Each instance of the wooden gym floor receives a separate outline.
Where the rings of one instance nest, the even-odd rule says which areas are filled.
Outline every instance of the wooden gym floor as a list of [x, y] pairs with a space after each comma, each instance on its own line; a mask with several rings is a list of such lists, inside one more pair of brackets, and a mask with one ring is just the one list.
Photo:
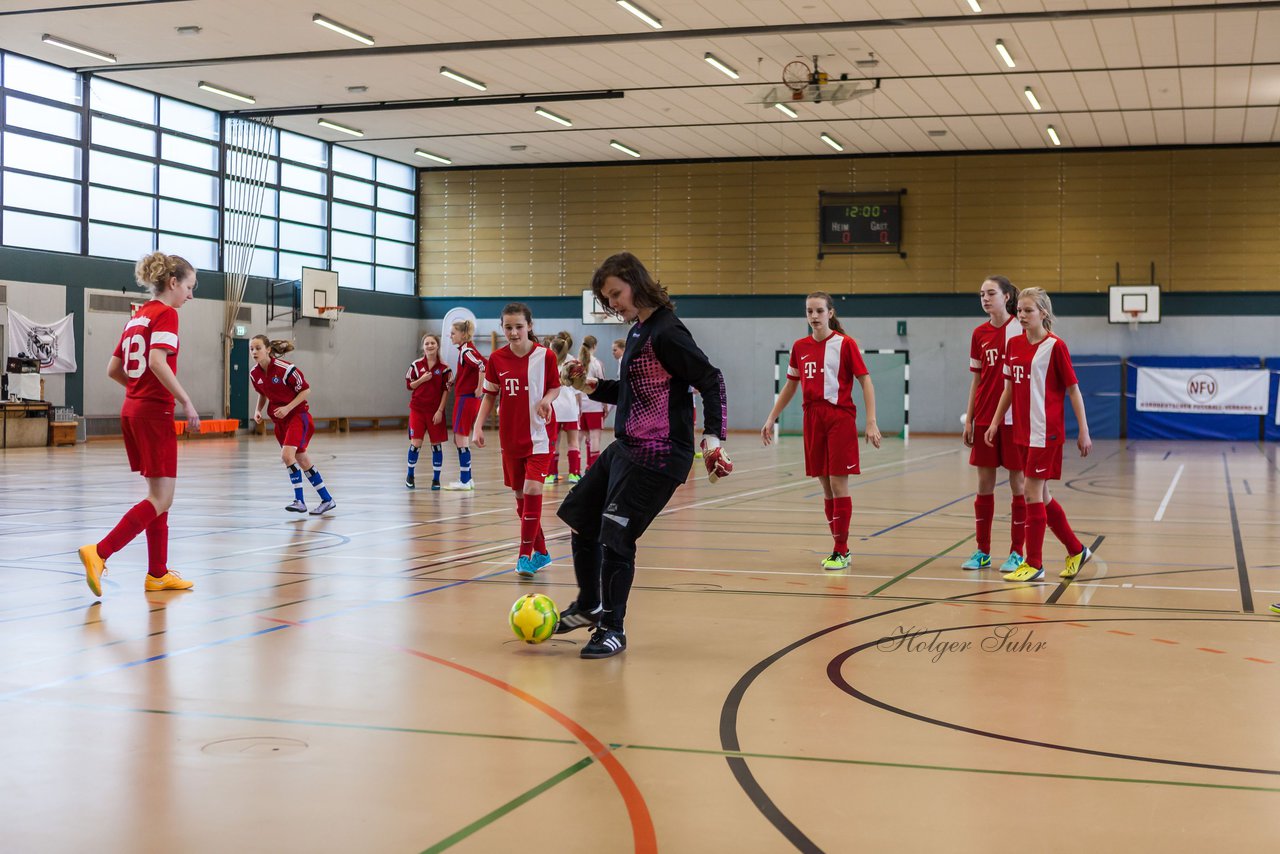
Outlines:
[[[566, 533], [553, 511], [566, 486], [548, 488], [546, 524], [555, 564], [531, 583], [513, 577], [515, 515], [492, 449], [476, 452], [479, 490], [472, 496], [404, 490], [401, 436], [317, 435], [311, 452], [339, 504], [325, 519], [284, 513], [291, 492], [271, 437], [191, 441], [180, 448], [181, 474], [171, 518], [171, 565], [197, 582], [192, 593], [143, 594], [144, 537], [113, 558], [102, 603], [91, 599], [74, 550], [104, 534], [145, 491], [116, 442], [0, 453], [0, 733], [0, 847], [9, 852], [164, 852], [673, 851], [1274, 851], [1280, 828], [1280, 621], [1266, 610], [1280, 595], [1276, 447], [1235, 444], [1102, 441], [1085, 461], [1071, 451], [1056, 494], [1096, 558], [1070, 586], [1057, 583], [1063, 550], [1049, 536], [1046, 581], [1022, 585], [957, 567], [972, 549], [972, 473], [956, 439], [928, 438], [863, 451], [864, 476], [854, 479], [853, 569], [827, 574], [817, 564], [830, 547], [816, 481], [803, 478], [798, 438], [766, 450], [747, 433], [730, 437], [738, 473], [713, 487], [700, 477], [682, 488], [642, 542], [624, 655], [604, 661], [579, 660], [582, 631], [533, 647], [510, 637], [505, 612], [520, 593], [539, 589], [566, 605], [574, 593]], [[997, 490], [996, 552], [1007, 547], [1007, 489]], [[446, 480], [456, 477], [456, 454], [446, 452]]]

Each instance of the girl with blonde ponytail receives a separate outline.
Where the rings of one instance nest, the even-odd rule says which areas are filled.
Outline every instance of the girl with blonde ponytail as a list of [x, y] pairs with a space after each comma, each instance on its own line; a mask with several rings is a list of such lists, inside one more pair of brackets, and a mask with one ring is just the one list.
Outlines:
[[[608, 409], [607, 405], [593, 400], [585, 392], [578, 392], [581, 413], [580, 426], [586, 441], [586, 453], [585, 468], [589, 468], [599, 456], [601, 449], [601, 439], [603, 424]], [[587, 379], [603, 380], [605, 375], [601, 361], [594, 356], [598, 343], [594, 336], [588, 335], [583, 340], [579, 356], [579, 360], [586, 369]]]
[[96, 598], [102, 597], [102, 578], [107, 572], [106, 560], [146, 530], [149, 570], [143, 587], [147, 591], [187, 590], [194, 585], [168, 568], [168, 512], [174, 496], [177, 470], [177, 445], [174, 424], [175, 405], [181, 403], [190, 430], [199, 430], [200, 416], [176, 375], [179, 344], [177, 310], [192, 299], [197, 286], [196, 271], [190, 263], [179, 256], [154, 251], [136, 264], [135, 277], [139, 286], [151, 292], [152, 298], [127, 322], [107, 369], [107, 376], [126, 389], [121, 415], [121, 429], [130, 467], [148, 481], [148, 497], [131, 508], [103, 540], [80, 547], [79, 556], [85, 569], [87, 584]]
[[[558, 396], [553, 402], [553, 408], [557, 432], [565, 437], [569, 470], [567, 478], [569, 483], [576, 483], [581, 479], [580, 422], [581, 413], [578, 392], [569, 384], [562, 384]], [[573, 346], [572, 336], [565, 330], [552, 337], [549, 347], [555, 355], [562, 376], [580, 362], [570, 354]], [[552, 484], [558, 482], [559, 458], [559, 438], [553, 438], [553, 448], [550, 465], [550, 471], [545, 478], [545, 483]]]

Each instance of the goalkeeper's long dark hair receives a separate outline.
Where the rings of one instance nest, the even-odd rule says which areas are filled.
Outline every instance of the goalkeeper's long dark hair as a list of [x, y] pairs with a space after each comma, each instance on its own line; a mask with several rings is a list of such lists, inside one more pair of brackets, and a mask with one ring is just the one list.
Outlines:
[[667, 290], [653, 277], [636, 256], [628, 252], [622, 252], [611, 256], [604, 261], [594, 274], [591, 285], [593, 293], [601, 305], [608, 307], [608, 301], [603, 295], [603, 287], [608, 278], [615, 277], [627, 283], [632, 288], [632, 299], [636, 307], [654, 309], [662, 307], [675, 311], [675, 304], [670, 300]]

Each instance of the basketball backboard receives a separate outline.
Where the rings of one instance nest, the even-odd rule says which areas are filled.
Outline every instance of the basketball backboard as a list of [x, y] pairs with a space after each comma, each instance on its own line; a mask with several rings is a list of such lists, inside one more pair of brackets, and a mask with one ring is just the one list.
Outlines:
[[1109, 322], [1114, 324], [1125, 323], [1135, 324], [1148, 323], [1159, 323], [1161, 319], [1160, 296], [1160, 285], [1110, 285], [1109, 290]]
[[587, 325], [620, 324], [626, 323], [622, 319], [607, 312], [596, 297], [591, 289], [587, 289], [582, 292], [582, 324]]
[[339, 274], [335, 271], [302, 267], [300, 312], [302, 317], [317, 319], [330, 319], [319, 310], [323, 307], [339, 305], [338, 292]]

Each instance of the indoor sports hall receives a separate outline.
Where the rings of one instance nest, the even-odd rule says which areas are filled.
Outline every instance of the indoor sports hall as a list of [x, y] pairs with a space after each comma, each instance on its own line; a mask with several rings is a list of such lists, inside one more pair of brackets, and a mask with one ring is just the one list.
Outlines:
[[[245, 0], [17, 0], [0, 7], [0, 844], [4, 852], [496, 852], [550, 847], [558, 852], [1266, 851], [1280, 838], [1280, 545], [1277, 450], [1280, 433], [1280, 2], [606, 0], [250, 3]], [[680, 462], [701, 450], [665, 505], [648, 480], [626, 481], [592, 512], [637, 534], [624, 641], [592, 655], [624, 616], [606, 579], [596, 609], [579, 577], [593, 552], [601, 580], [622, 560], [616, 540], [572, 531], [560, 517], [659, 445]], [[557, 431], [554, 468], [511, 475], [513, 403], [467, 430], [471, 402], [509, 393], [498, 368], [520, 355], [525, 327], [552, 349], [546, 381], [527, 379], [529, 467]], [[606, 271], [618, 253], [633, 253], [674, 302], [674, 317], [637, 281]], [[670, 342], [678, 338], [715, 366], [696, 392]], [[815, 414], [829, 407], [852, 432], [821, 447]], [[694, 422], [652, 424], [651, 390]], [[598, 439], [587, 423], [588, 395], [609, 404]], [[648, 527], [620, 516], [638, 503], [656, 508]]]

